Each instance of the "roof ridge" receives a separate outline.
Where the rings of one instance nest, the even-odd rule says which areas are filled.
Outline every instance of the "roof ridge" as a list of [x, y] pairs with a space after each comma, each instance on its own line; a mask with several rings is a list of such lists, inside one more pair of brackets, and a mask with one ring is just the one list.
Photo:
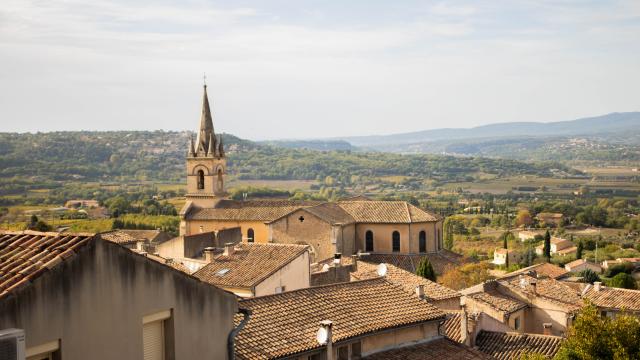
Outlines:
[[512, 331], [507, 332], [503, 332], [487, 330], [482, 329], [480, 332], [481, 333], [483, 332], [491, 334], [508, 335], [523, 337], [529, 337], [546, 338], [550, 338], [564, 340], [564, 338], [560, 336], [531, 333], [527, 333], [511, 332]]

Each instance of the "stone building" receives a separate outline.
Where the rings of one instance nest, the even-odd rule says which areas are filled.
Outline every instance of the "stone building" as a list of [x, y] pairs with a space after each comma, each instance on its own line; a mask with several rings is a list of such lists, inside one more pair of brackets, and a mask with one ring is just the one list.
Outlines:
[[225, 189], [226, 159], [221, 138], [215, 134], [205, 85], [199, 132], [196, 141], [191, 140], [187, 153], [187, 186], [186, 203], [180, 213], [181, 217], [180, 235], [191, 235], [234, 227], [240, 227], [244, 242], [259, 242], [288, 243], [309, 245], [313, 262], [331, 257], [337, 252], [349, 255], [357, 252], [410, 254], [435, 253], [442, 249], [442, 218], [402, 201], [373, 201], [360, 197], [334, 203], [309, 202], [281, 200], [261, 200], [238, 201], [225, 199]]
[[229, 357], [228, 337], [234, 328], [234, 314], [239, 310], [235, 296], [176, 269], [110, 241], [103, 240], [91, 234], [68, 234], [25, 232], [0, 232], [0, 329], [19, 328], [25, 331], [27, 359], [49, 359], [197, 359], [206, 354], [207, 358], [224, 359]]

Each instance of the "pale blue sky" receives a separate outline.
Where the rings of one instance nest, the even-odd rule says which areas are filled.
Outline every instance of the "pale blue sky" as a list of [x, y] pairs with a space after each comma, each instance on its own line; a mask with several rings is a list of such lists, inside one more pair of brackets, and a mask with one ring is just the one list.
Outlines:
[[207, 73], [216, 129], [252, 139], [321, 137], [394, 133], [444, 127], [466, 127], [495, 122], [520, 121], [558, 121], [613, 112], [640, 110], [640, 1], [532, 1], [247, 1], [163, 0], [159, 1], [53, 0], [3, 0], [0, 10], [0, 131], [148, 129], [183, 130], [197, 127], [203, 71]]

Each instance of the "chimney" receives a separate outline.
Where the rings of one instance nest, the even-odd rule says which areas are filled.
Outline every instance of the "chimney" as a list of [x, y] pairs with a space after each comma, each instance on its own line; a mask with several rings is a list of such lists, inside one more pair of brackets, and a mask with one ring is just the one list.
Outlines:
[[212, 247], [207, 247], [203, 249], [204, 255], [204, 257], [206, 262], [211, 263], [209, 262], [213, 262], [214, 252], [214, 248]]
[[599, 282], [595, 282], [593, 283], [594, 287], [594, 291], [599, 292], [601, 289], [601, 284], [603, 283]]
[[336, 267], [341, 266], [342, 262], [342, 254], [340, 253], [335, 253], [333, 262]]
[[461, 342], [469, 347], [470, 345], [469, 341], [470, 339], [468, 332], [468, 322], [467, 324], [468, 319], [468, 315], [465, 308], [463, 306], [460, 318], [461, 324], [460, 322]]
[[326, 360], [334, 360], [333, 352], [332, 335], [332, 321], [328, 320], [324, 320], [320, 322], [320, 327], [317, 334], [317, 340], [320, 345], [326, 345]]
[[233, 243], [225, 243], [223, 255], [228, 257], [233, 255], [234, 253], [235, 247], [234, 249], [235, 244]]
[[352, 255], [351, 258], [352, 259], [351, 272], [357, 272], [358, 268], [358, 255]]
[[537, 281], [534, 277], [534, 279], [530, 280], [530, 285], [532, 286], [532, 290], [534, 295], [537, 295]]
[[140, 240], [136, 242], [136, 249], [141, 251], [145, 251], [144, 250], [145, 241], [144, 240]]
[[420, 299], [424, 299], [425, 298], [424, 291], [424, 285], [422, 284], [420, 284], [415, 287], [416, 294]]
[[552, 335], [552, 323], [543, 323], [543, 335]]

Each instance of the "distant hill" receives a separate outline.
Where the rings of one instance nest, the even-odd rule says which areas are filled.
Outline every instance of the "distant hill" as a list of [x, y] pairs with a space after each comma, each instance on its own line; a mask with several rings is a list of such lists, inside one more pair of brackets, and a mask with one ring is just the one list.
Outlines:
[[260, 142], [260, 144], [268, 145], [286, 148], [295, 149], [302, 149], [323, 151], [340, 150], [345, 151], [352, 150], [352, 146], [349, 142], [342, 140], [274, 140], [272, 141], [268, 141]]
[[566, 121], [544, 123], [540, 122], [519, 122], [491, 124], [472, 128], [446, 128], [388, 135], [351, 137], [339, 138], [348, 142], [354, 146], [374, 149], [380, 146], [427, 143], [429, 142], [487, 138], [552, 136], [581, 136], [611, 134], [631, 132], [640, 132], [640, 112], [628, 112], [624, 113], [615, 113], [599, 116]]

